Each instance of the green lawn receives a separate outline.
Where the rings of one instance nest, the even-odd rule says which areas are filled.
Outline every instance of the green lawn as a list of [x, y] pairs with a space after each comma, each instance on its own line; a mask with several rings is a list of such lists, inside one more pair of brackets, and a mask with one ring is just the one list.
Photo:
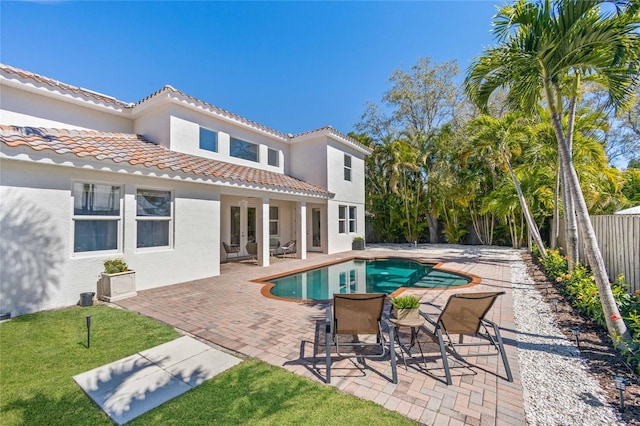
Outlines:
[[[22, 316], [0, 325], [0, 425], [111, 425], [111, 421], [83, 392], [71, 377], [75, 375], [176, 338], [177, 334], [173, 329], [135, 313], [101, 306], [77, 307]], [[328, 423], [401, 425], [414, 423], [373, 403], [339, 392], [332, 387], [320, 385], [279, 368], [254, 360], [247, 360], [195, 389], [132, 421], [131, 425], [184, 424], [254, 424], [273, 425], [296, 424], [323, 425]], [[91, 348], [86, 347], [86, 315], [92, 315]]]

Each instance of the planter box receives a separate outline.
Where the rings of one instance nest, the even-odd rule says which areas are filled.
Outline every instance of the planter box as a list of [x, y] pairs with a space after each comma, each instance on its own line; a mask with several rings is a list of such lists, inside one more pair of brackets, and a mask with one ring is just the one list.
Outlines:
[[355, 240], [353, 241], [352, 242], [352, 250], [364, 250], [365, 248], [365, 241], [363, 240]]
[[102, 273], [102, 277], [99, 284], [98, 295], [99, 299], [109, 302], [115, 301], [135, 296], [137, 295], [135, 283], [135, 271], [127, 271], [120, 273], [112, 274]]
[[419, 309], [396, 309], [394, 306], [393, 311], [393, 315], [394, 315], [396, 319], [400, 320], [409, 319], [420, 319]]

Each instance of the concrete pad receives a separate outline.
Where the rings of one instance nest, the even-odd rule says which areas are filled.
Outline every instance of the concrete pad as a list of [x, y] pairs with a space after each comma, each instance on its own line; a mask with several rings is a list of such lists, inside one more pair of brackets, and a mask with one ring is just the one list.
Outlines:
[[118, 386], [128, 377], [135, 374], [140, 377], [154, 372], [159, 368], [151, 362], [138, 354], [133, 355], [106, 365], [72, 377], [85, 392], [106, 392]]
[[189, 337], [183, 337], [178, 339], [75, 376], [74, 379], [90, 398], [117, 424], [123, 424], [135, 418], [213, 377], [223, 371], [242, 361], [238, 358], [216, 349]]
[[177, 339], [144, 351], [140, 352], [143, 357], [163, 368], [169, 367], [213, 348], [197, 340], [187, 336], [184, 336]]
[[240, 363], [241, 359], [210, 347], [209, 350], [166, 368], [166, 370], [186, 383], [194, 387], [230, 368]]

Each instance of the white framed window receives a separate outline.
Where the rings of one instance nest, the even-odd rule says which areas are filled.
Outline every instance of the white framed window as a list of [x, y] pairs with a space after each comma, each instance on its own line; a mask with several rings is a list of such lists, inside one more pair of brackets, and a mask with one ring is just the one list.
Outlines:
[[97, 252], [121, 252], [122, 218], [122, 193], [120, 185], [75, 182], [73, 186], [72, 194], [73, 200], [73, 253]]
[[218, 152], [218, 135], [215, 131], [200, 127], [199, 136], [199, 148], [205, 150], [213, 152]]
[[356, 224], [357, 226], [356, 220], [357, 216], [356, 211], [357, 213], [357, 208], [354, 206], [350, 206], [349, 209], [349, 233], [355, 233], [357, 229]]
[[137, 229], [136, 248], [170, 247], [172, 243], [172, 231], [173, 219], [172, 196], [171, 191], [166, 190], [144, 189], [138, 189], [136, 196], [136, 213]]
[[344, 154], [344, 180], [349, 181], [351, 181], [352, 163], [352, 158], [349, 154]]
[[268, 165], [272, 166], [279, 167], [279, 151], [274, 149], [269, 148], [268, 151]]
[[346, 233], [347, 213], [347, 206], [341, 205], [339, 207], [338, 228], [338, 232], [342, 234], [342, 233]]
[[276, 206], [269, 206], [269, 230], [270, 236], [279, 236], [279, 208]]
[[251, 161], [258, 162], [259, 160], [258, 154], [259, 148], [257, 144], [252, 143], [232, 137], [230, 139], [230, 156], [247, 160]]

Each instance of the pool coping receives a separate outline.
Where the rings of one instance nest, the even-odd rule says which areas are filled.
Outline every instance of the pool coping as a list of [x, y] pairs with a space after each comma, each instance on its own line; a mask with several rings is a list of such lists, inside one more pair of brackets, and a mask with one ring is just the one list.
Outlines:
[[465, 277], [470, 279], [469, 283], [449, 288], [442, 288], [400, 287], [386, 297], [390, 298], [398, 296], [407, 290], [418, 291], [449, 291], [472, 287], [481, 283], [482, 279], [476, 275], [447, 268], [442, 267], [444, 262], [437, 262], [421, 257], [387, 256], [369, 256], [355, 255], [318, 264], [311, 267], [298, 268], [290, 271], [271, 275], [249, 281], [255, 283], [262, 284], [261, 293], [264, 297], [271, 299], [289, 302], [307, 304], [313, 304], [330, 302], [333, 299], [313, 299], [297, 300], [273, 295], [270, 290], [276, 285], [270, 281], [272, 280], [299, 273], [354, 260], [385, 260], [396, 259], [411, 260], [424, 265], [432, 266], [434, 270], [446, 272]]

